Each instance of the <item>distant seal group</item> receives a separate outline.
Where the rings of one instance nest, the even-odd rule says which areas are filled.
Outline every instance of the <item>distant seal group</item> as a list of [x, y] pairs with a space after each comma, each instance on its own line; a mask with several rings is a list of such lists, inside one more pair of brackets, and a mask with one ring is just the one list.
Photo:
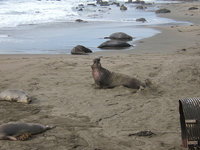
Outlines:
[[139, 89], [141, 87], [145, 87], [146, 85], [137, 79], [132, 77], [130, 77], [126, 75], [113, 72], [110, 71], [102, 67], [100, 62], [100, 58], [95, 58], [93, 61], [93, 65], [91, 66], [92, 70], [92, 74], [96, 85], [101, 88], [111, 88], [122, 85], [123, 86], [128, 88]]

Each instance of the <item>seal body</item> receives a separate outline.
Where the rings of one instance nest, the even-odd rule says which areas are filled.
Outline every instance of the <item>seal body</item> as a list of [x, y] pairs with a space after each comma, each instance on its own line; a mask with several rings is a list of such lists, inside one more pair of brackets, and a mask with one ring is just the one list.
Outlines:
[[102, 67], [100, 62], [100, 58], [97, 58], [93, 60], [93, 65], [91, 66], [92, 70], [92, 74], [96, 85], [100, 87], [101, 88], [111, 88], [122, 85], [122, 86], [135, 89], [139, 89], [141, 86], [144, 87], [145, 87], [145, 84], [135, 78], [130, 77], [126, 75], [113, 72], [110, 71]]
[[0, 94], [0, 100], [13, 101], [23, 103], [30, 103], [31, 101], [30, 97], [23, 91], [22, 90], [18, 90], [8, 89], [9, 90], [2, 91]]
[[130, 41], [134, 38], [133, 37], [125, 33], [121, 32], [117, 32], [112, 34], [108, 37], [104, 37], [107, 38], [115, 40], [121, 40]]
[[104, 42], [98, 46], [98, 48], [107, 49], [118, 49], [127, 48], [131, 46], [130, 44], [124, 41], [114, 40], [109, 40], [105, 42]]
[[17, 136], [18, 137], [25, 135], [32, 135], [41, 133], [46, 131], [47, 130], [52, 129], [53, 127], [41, 125], [42, 124], [28, 123], [21, 123], [18, 122], [14, 123], [8, 123], [0, 125], [0, 140], [18, 140]]
[[88, 55], [86, 54], [91, 53], [93, 52], [89, 49], [81, 45], [78, 45], [71, 50], [71, 54], [76, 55]]

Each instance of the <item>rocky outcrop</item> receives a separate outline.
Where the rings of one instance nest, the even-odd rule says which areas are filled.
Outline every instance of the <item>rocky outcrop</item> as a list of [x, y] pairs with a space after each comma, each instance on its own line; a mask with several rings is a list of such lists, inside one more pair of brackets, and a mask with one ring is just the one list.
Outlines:
[[136, 9], [146, 9], [148, 7], [144, 6], [140, 5], [141, 6], [137, 6]]
[[91, 53], [93, 52], [89, 49], [81, 45], [78, 45], [71, 50], [71, 54], [76, 55], [88, 55], [86, 54]]
[[109, 3], [106, 1], [100, 0], [96, 0], [96, 3], [100, 5], [101, 6], [109, 6]]
[[139, 0], [135, 0], [137, 1], [133, 1], [132, 3], [137, 4], [145, 4], [145, 1]]
[[170, 13], [171, 11], [165, 8], [163, 9], [156, 10], [156, 13]]

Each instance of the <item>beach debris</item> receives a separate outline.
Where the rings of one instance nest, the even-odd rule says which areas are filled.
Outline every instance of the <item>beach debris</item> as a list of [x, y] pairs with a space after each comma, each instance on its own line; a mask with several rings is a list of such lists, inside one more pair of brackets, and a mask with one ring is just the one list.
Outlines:
[[146, 22], [146, 19], [144, 18], [139, 18], [135, 20], [138, 22]]
[[75, 46], [71, 51], [71, 54], [76, 55], [88, 55], [86, 54], [91, 53], [93, 52], [89, 49], [81, 45], [79, 45]]
[[149, 130], [144, 130], [146, 131], [140, 131], [135, 133], [131, 133], [127, 136], [145, 136], [148, 137], [146, 136], [151, 137], [154, 135], [156, 135], [156, 134]]
[[92, 70], [92, 74], [95, 82], [95, 85], [100, 88], [113, 88], [117, 86], [123, 86], [129, 88], [136, 89], [140, 89], [146, 87], [146, 83], [143, 83], [137, 79], [132, 77], [130, 77], [127, 75], [122, 74], [118, 73], [112, 72], [102, 67], [100, 62], [100, 58], [95, 58], [93, 61], [93, 65], [91, 65]]
[[8, 89], [3, 91], [0, 93], [0, 100], [11, 101], [22, 103], [27, 103], [28, 105], [31, 101], [31, 99], [28, 95], [28, 94], [21, 90], [12, 89]]
[[172, 12], [168, 9], [164, 8], [162, 9], [156, 10], [156, 13], [168, 13]]
[[124, 11], [128, 9], [127, 8], [123, 3], [120, 7], [120, 10]]
[[197, 10], [199, 8], [195, 7], [191, 7], [187, 10]]
[[32, 123], [28, 123], [14, 122], [10, 122], [12, 123], [7, 123], [0, 125], [0, 140], [15, 140], [13, 141], [20, 140], [22, 141], [30, 139], [31, 136], [37, 134], [44, 132], [53, 128], [55, 128], [55, 126], [45, 126], [40, 124]]
[[98, 46], [98, 48], [107, 49], [120, 49], [130, 47], [131, 45], [124, 41], [113, 40], [109, 40], [105, 42], [104, 42]]
[[130, 41], [134, 38], [133, 37], [123, 32], [117, 32], [112, 34], [108, 37], [105, 37], [105, 39], [109, 39], [118, 40], [125, 40]]

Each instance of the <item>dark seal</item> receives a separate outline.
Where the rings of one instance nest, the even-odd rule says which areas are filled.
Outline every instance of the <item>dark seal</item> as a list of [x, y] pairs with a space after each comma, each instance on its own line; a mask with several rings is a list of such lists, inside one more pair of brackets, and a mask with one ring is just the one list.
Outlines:
[[56, 126], [45, 126], [40, 124], [32, 123], [21, 123], [17, 122], [15, 123], [8, 123], [0, 125], [0, 140], [25, 140], [29, 139], [31, 135], [33, 135], [41, 133], [46, 131], [47, 130], [54, 128]]
[[102, 67], [100, 62], [100, 58], [97, 58], [93, 60], [93, 65], [91, 66], [92, 70], [92, 74], [96, 85], [101, 88], [113, 88], [121, 85], [128, 88], [139, 89], [142, 87], [144, 88], [147, 85], [143, 83], [142, 82], [135, 78], [130, 77], [126, 75], [113, 72], [110, 71]]
[[76, 55], [87, 55], [88, 53], [92, 53], [92, 51], [88, 48], [85, 47], [81, 45], [78, 45], [71, 50], [71, 54]]
[[107, 49], [121, 49], [130, 47], [131, 45], [124, 41], [113, 40], [109, 40], [99, 45], [98, 48]]

